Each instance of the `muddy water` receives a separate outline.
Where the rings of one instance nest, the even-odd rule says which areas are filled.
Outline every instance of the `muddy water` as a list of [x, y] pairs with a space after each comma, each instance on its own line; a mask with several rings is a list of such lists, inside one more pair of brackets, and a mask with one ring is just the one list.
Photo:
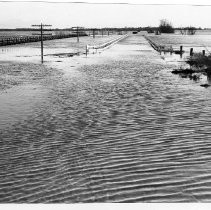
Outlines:
[[[1, 139], [0, 146], [0, 201], [17, 203], [28, 202], [42, 203], [59, 202], [71, 203], [78, 202], [190, 202], [211, 201], [211, 145], [210, 141], [211, 131], [211, 109], [210, 104], [211, 94], [209, 88], [205, 89], [186, 79], [179, 78], [169, 73], [174, 64], [167, 63], [155, 52], [141, 36], [131, 36], [113, 47], [97, 56], [89, 56], [83, 60], [85, 64], [74, 70], [71, 76], [71, 64], [64, 66], [66, 73], [69, 67], [69, 72], [41, 83], [41, 87], [34, 94], [36, 103], [30, 101], [25, 94], [22, 100], [27, 101], [27, 111], [19, 111], [15, 116], [15, 123], [6, 122], [7, 129], [2, 126], [0, 130]], [[7, 108], [15, 106], [16, 102], [7, 103]]]

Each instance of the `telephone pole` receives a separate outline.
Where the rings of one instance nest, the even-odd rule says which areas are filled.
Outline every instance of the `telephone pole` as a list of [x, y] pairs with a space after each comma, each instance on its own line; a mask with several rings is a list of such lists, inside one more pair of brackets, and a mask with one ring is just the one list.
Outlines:
[[93, 38], [95, 38], [95, 34], [96, 28], [93, 28], [92, 30], [93, 34]]
[[72, 27], [72, 30], [75, 31], [76, 31], [77, 38], [77, 42], [79, 42], [79, 34], [80, 36], [79, 31], [83, 31], [84, 29], [84, 27], [80, 27], [78, 26], [76, 27]]
[[43, 58], [43, 36], [46, 35], [53, 35], [51, 34], [44, 34], [43, 31], [43, 27], [49, 27], [53, 25], [48, 25], [40, 23], [42, 24], [38, 25], [32, 25], [32, 27], [40, 27], [40, 34], [34, 34], [32, 35], [37, 35], [41, 36], [41, 62], [42, 64], [44, 59]]
[[77, 27], [77, 42], [79, 42], [79, 27]]

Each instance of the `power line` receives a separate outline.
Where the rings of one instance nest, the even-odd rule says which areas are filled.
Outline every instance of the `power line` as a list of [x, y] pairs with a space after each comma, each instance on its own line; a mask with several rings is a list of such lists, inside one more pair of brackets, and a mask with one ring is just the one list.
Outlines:
[[120, 2], [91, 2], [83, 1], [79, 2], [73, 1], [48, 1], [42, 0], [34, 1], [36, 0], [31, 1], [23, 0], [16, 1], [12, 0], [0, 0], [0, 3], [40, 3], [57, 4], [83, 4], [100, 5], [126, 5], [143, 6], [187, 6], [204, 7], [210, 7], [211, 5], [211, 4], [178, 4], [158, 3], [138, 3]]

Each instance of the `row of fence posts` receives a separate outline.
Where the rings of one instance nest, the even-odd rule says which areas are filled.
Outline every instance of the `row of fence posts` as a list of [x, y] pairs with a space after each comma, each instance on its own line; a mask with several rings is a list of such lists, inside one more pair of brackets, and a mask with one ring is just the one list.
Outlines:
[[[192, 56], [194, 55], [193, 48], [190, 48], [190, 50], [189, 55]], [[183, 53], [183, 46], [180, 46], [180, 55], [184, 54]], [[202, 55], [205, 56], [205, 50], [202, 50]]]

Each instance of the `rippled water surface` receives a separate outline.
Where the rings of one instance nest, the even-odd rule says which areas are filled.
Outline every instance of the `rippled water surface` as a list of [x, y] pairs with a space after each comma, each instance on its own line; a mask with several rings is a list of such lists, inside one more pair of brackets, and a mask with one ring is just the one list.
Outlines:
[[[131, 36], [101, 54], [84, 58], [84, 65], [71, 71], [71, 63], [65, 67], [65, 74], [42, 81], [36, 88], [29, 86], [30, 94], [21, 93], [17, 103], [10, 99], [2, 107], [10, 118], [11, 122], [1, 120], [2, 125], [0, 131], [0, 202], [34, 202], [39, 203], [62, 202], [70, 203], [77, 202], [190, 202], [211, 201], [211, 108], [210, 104], [211, 94], [210, 89], [202, 88], [195, 82], [170, 74], [174, 64], [167, 63], [153, 50], [142, 36]], [[1, 102], [6, 97], [3, 91], [0, 95]], [[27, 102], [22, 104], [21, 99]], [[13, 107], [17, 105], [17, 110]], [[33, 96], [36, 103], [32, 100]]]

